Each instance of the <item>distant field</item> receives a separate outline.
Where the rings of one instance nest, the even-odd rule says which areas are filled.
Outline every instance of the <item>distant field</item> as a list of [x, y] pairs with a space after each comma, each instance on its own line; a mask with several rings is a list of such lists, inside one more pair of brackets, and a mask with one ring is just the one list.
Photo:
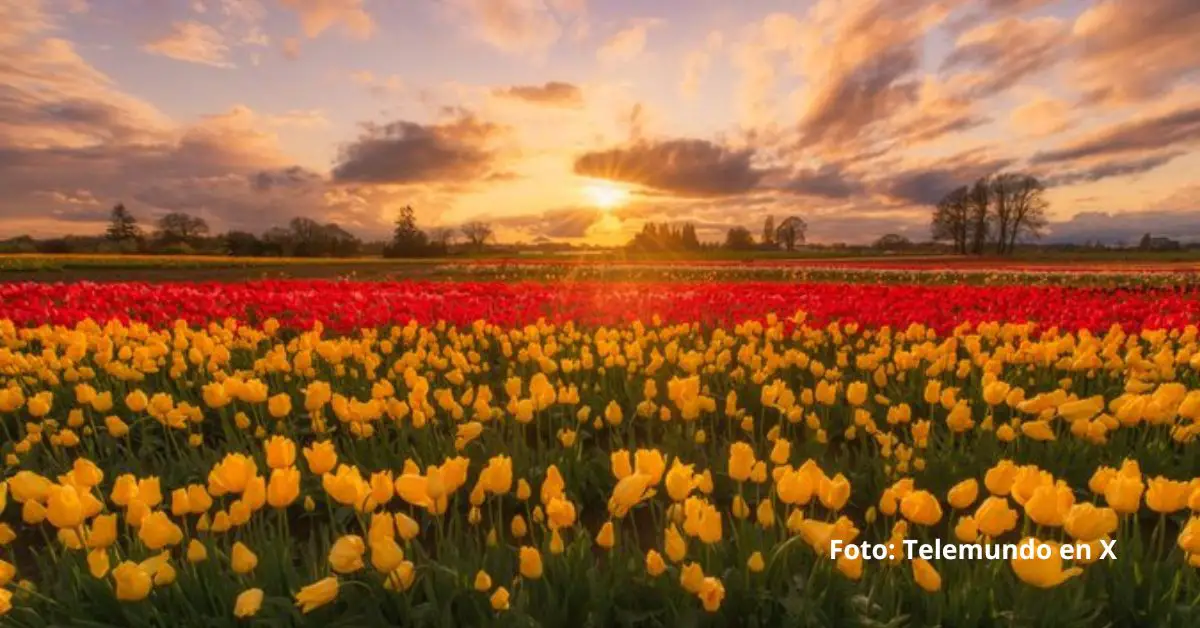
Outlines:
[[793, 254], [765, 252], [704, 252], [703, 256], [653, 255], [627, 255], [620, 251], [589, 254], [456, 257], [429, 259], [337, 258], [264, 258], [206, 256], [106, 255], [0, 255], [0, 281], [74, 282], [79, 281], [220, 281], [287, 279], [569, 281], [745, 281], [820, 282], [830, 281], [941, 284], [945, 283], [1057, 285], [1153, 285], [1193, 284], [1200, 280], [1200, 257], [1192, 252], [1154, 255], [1140, 251], [1074, 255], [1042, 254], [1003, 258], [980, 258], [945, 255], [848, 255], [840, 251], [818, 250]]

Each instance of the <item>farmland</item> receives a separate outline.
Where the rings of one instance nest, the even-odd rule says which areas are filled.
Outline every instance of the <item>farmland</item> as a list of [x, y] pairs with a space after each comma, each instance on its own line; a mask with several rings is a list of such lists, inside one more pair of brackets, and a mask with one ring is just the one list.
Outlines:
[[[219, 278], [193, 259], [122, 272], [175, 273], [172, 280], [57, 282], [21, 273], [72, 272], [68, 267], [12, 270], [0, 286], [0, 614], [4, 625], [187, 625], [642, 626], [916, 625], [991, 626], [1195, 625], [1200, 619], [1200, 329], [1200, 294], [1190, 262], [1029, 262], [999, 266], [912, 260], [524, 262], [482, 260], [451, 264], [348, 262], [375, 281], [337, 276], [262, 278], [250, 261]], [[950, 560], [943, 557], [831, 558], [831, 542], [903, 545], [906, 540], [988, 546], [1023, 543], [1054, 548], [1052, 559]], [[1087, 559], [1060, 560], [1062, 545], [1090, 548]]]

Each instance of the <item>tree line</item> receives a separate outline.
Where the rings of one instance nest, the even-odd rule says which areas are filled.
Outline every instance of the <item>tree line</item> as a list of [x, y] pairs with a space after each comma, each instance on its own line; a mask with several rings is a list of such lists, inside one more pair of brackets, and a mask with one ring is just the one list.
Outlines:
[[735, 226], [728, 229], [723, 243], [704, 244], [699, 240], [693, 223], [687, 221], [681, 225], [647, 222], [637, 234], [626, 245], [626, 249], [637, 252], [668, 252], [693, 251], [708, 248], [724, 248], [737, 251], [774, 250], [784, 248], [788, 251], [794, 251], [797, 245], [804, 243], [807, 226], [804, 220], [796, 216], [786, 217], [777, 227], [773, 216], [768, 216], [764, 222], [761, 240], [756, 241], [750, 230], [742, 226]]
[[935, 206], [931, 223], [931, 235], [934, 242], [949, 242], [957, 254], [983, 255], [990, 249], [999, 255], [1012, 254], [1018, 241], [1024, 237], [1039, 238], [1047, 224], [1045, 190], [1044, 184], [1034, 176], [1018, 173], [1002, 173], [982, 177], [972, 184], [958, 187], [946, 194]]
[[110, 210], [108, 225], [102, 236], [68, 236], [38, 240], [24, 236], [0, 242], [0, 252], [78, 253], [118, 253], [227, 255], [243, 257], [349, 257], [380, 254], [389, 257], [432, 257], [451, 254], [457, 250], [483, 251], [491, 242], [494, 234], [490, 223], [473, 220], [456, 228], [436, 228], [427, 233], [417, 227], [412, 206], [401, 208], [391, 239], [387, 241], [365, 242], [336, 223], [322, 223], [306, 217], [296, 217], [285, 225], [272, 227], [259, 234], [239, 229], [214, 235], [205, 219], [183, 212], [171, 212], [157, 218], [148, 230], [123, 204], [119, 203]]
[[335, 223], [322, 223], [306, 217], [293, 218], [286, 226], [271, 227], [260, 235], [245, 231], [234, 230], [215, 236], [210, 235], [210, 227], [203, 218], [180, 212], [172, 212], [157, 218], [153, 231], [145, 233], [138, 221], [122, 204], [117, 204], [111, 211], [105, 239], [114, 244], [117, 251], [128, 252], [167, 253], [220, 252], [235, 256], [346, 257], [362, 254], [363, 241]]

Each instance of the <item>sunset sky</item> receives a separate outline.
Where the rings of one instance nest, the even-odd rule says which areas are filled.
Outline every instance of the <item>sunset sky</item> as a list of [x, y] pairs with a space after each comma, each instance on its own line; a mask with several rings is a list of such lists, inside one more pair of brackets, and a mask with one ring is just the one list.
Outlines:
[[646, 221], [696, 223], [701, 239], [717, 240], [734, 223], [758, 229], [766, 215], [804, 217], [815, 242], [866, 242], [888, 231], [927, 239], [929, 204], [957, 185], [1002, 169], [1031, 171], [1050, 185], [1051, 240], [1135, 240], [1145, 231], [1200, 240], [1200, 3], [1195, 0], [660, 0], [0, 0], [0, 237], [100, 233], [113, 203], [121, 201], [146, 223], [171, 210], [201, 215], [216, 230], [261, 231], [300, 215], [338, 224], [367, 239], [385, 237], [400, 205], [411, 204], [424, 228], [488, 219], [502, 241], [550, 239], [607, 244], [622, 243]]

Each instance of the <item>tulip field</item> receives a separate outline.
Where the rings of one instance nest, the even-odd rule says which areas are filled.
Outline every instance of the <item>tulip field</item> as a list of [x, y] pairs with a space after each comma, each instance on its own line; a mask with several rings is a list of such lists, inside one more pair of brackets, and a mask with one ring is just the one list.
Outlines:
[[[598, 281], [557, 276], [541, 281], [262, 281], [219, 283], [0, 283], [0, 626], [447, 626], [745, 626], [1200, 626], [1200, 286], [1193, 282], [1005, 284], [705, 281]], [[1025, 543], [1049, 554], [965, 560], [904, 555], [905, 541], [986, 549]], [[886, 557], [832, 555], [834, 544], [885, 543], [899, 551]], [[1091, 554], [1064, 560], [1064, 545]]]

